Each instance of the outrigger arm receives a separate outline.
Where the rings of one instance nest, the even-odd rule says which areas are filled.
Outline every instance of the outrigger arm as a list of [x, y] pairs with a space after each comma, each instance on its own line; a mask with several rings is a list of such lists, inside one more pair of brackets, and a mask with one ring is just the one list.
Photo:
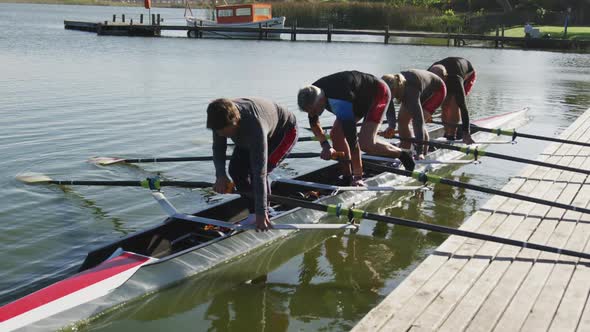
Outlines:
[[[230, 223], [219, 220], [191, 215], [179, 212], [167, 199], [162, 192], [156, 191], [151, 193], [164, 211], [172, 218], [221, 227], [233, 230], [252, 230], [256, 228], [256, 225], [243, 225]], [[344, 224], [307, 224], [274, 224], [272, 229], [277, 230], [348, 230], [358, 230], [358, 225], [350, 223]]]

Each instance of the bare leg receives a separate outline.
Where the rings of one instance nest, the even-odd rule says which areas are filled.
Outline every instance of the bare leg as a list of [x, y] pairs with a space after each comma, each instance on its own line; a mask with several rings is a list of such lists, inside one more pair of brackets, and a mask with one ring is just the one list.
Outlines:
[[[351, 160], [351, 152], [350, 148], [345, 138], [343, 129], [342, 124], [339, 120], [335, 120], [333, 127], [330, 134], [332, 139], [334, 149], [337, 151], [344, 152], [345, 158]], [[351, 166], [350, 162], [342, 161], [339, 162], [342, 172], [343, 176], [352, 176]], [[360, 161], [360, 154], [358, 158]], [[359, 154], [358, 152], [355, 154]]]
[[455, 96], [451, 96], [446, 98], [442, 106], [442, 121], [451, 125], [445, 125], [445, 136], [451, 136], [455, 137], [457, 132], [457, 126], [461, 119], [460, 111], [458, 106], [456, 100]]
[[376, 136], [380, 123], [369, 121], [364, 121], [361, 127], [359, 135], [359, 141], [360, 149], [365, 152], [370, 154], [384, 156], [388, 157], [399, 158], [401, 150], [395, 146], [389, 143], [380, 142], [376, 140]]
[[402, 103], [398, 116], [398, 128], [400, 136], [402, 139], [400, 147], [404, 149], [410, 149], [412, 143], [407, 140], [402, 140], [405, 138], [412, 138], [412, 133], [410, 129], [410, 122], [412, 118], [411, 114], [406, 110]]

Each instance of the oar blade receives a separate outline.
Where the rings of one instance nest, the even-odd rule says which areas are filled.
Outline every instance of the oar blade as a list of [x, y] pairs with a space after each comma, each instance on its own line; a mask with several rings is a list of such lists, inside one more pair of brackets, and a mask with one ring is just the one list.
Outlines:
[[49, 177], [43, 174], [37, 173], [25, 173], [20, 175], [16, 176], [16, 179], [24, 183], [29, 184], [36, 184], [47, 183], [53, 180]]
[[118, 163], [124, 163], [126, 159], [121, 158], [109, 157], [93, 157], [89, 159], [89, 162], [99, 165], [104, 166], [110, 165]]

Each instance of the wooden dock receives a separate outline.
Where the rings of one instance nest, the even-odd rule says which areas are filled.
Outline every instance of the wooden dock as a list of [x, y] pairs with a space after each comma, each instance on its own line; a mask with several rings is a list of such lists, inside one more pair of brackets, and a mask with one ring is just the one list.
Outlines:
[[161, 36], [161, 31], [186, 31], [189, 38], [202, 38], [204, 32], [221, 34], [226, 33], [246, 33], [249, 39], [265, 40], [278, 34], [289, 35], [291, 41], [297, 41], [297, 36], [304, 35], [325, 36], [325, 41], [332, 42], [334, 36], [364, 36], [381, 37], [384, 44], [389, 44], [393, 37], [432, 39], [446, 40], [447, 46], [469, 46], [476, 42], [480, 46], [504, 47], [505, 44], [516, 47], [529, 48], [572, 49], [582, 49], [590, 47], [590, 41], [579, 41], [564, 39], [538, 39], [503, 36], [503, 29], [497, 28], [495, 35], [488, 35], [457, 33], [394, 31], [385, 26], [383, 30], [366, 30], [336, 29], [331, 25], [325, 28], [308, 28], [298, 27], [296, 21], [291, 27], [277, 28], [266, 27], [262, 25], [258, 27], [224, 27], [173, 25], [162, 25], [159, 17], [152, 17], [153, 24], [144, 24], [143, 16], [140, 22], [131, 20], [125, 21], [123, 15], [123, 21], [115, 22], [115, 14], [112, 21], [94, 22], [64, 21], [65, 29], [95, 32], [100, 35], [135, 36]]
[[[488, 242], [451, 236], [404, 280], [400, 285], [354, 327], [353, 331], [590, 331], [590, 261]], [[462, 225], [463, 229], [590, 253], [590, 215], [495, 196]], [[505, 186], [503, 190], [587, 208], [590, 201], [590, 184], [586, 175], [534, 166], [528, 166]], [[590, 156], [590, 147], [553, 143], [538, 158], [547, 162], [587, 169]], [[590, 108], [564, 132], [560, 137], [590, 143]]]

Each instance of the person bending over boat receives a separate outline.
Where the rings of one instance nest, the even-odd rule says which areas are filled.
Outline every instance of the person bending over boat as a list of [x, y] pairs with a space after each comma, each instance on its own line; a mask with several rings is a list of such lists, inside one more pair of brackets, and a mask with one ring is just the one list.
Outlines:
[[[301, 110], [307, 113], [312, 131], [322, 146], [321, 158], [327, 160], [332, 159], [337, 151], [344, 152], [346, 158], [352, 161], [352, 165], [348, 162], [342, 162], [343, 175], [353, 185], [364, 185], [362, 179], [363, 171], [360, 150], [370, 154], [400, 159], [406, 169], [413, 170], [414, 162], [410, 155], [391, 144], [377, 141], [376, 135], [385, 112], [388, 119], [395, 119], [395, 113], [394, 109], [388, 110], [390, 99], [390, 90], [386, 83], [372, 75], [356, 71], [343, 71], [321, 78], [312, 84], [299, 90], [298, 95], [298, 105]], [[319, 117], [325, 109], [337, 116], [330, 134], [334, 145], [334, 149], [329, 143], [319, 123]], [[357, 141], [356, 123], [364, 119]]]
[[[441, 104], [445, 98], [446, 94], [446, 87], [442, 79], [430, 72], [423, 70], [412, 69], [396, 74], [388, 74], [381, 77], [389, 86], [392, 92], [392, 98], [395, 97], [401, 104], [398, 116], [399, 132], [401, 139], [400, 147], [408, 150], [411, 146], [411, 141], [402, 139], [412, 137], [410, 129], [410, 121], [413, 121], [413, 129], [415, 138], [420, 141], [427, 141], [429, 136], [424, 124], [425, 118], [430, 119], [435, 111]], [[427, 144], [416, 144], [416, 159], [424, 159], [424, 155], [428, 150]], [[392, 137], [396, 126], [390, 126], [384, 133], [384, 137]]]
[[[208, 105], [207, 112], [207, 127], [213, 131], [213, 157], [216, 173], [216, 181], [213, 189], [217, 192], [224, 193], [231, 184], [230, 176], [239, 192], [253, 192], [254, 199], [249, 198], [250, 202], [250, 220], [255, 218], [257, 230], [266, 230], [272, 226], [269, 220], [267, 206], [270, 189], [267, 176], [284, 158], [291, 150], [296, 142], [298, 134], [295, 115], [272, 101], [261, 98], [251, 98], [227, 99], [223, 98], [215, 100]], [[229, 178], [226, 172], [225, 164], [226, 160], [227, 138], [231, 138], [235, 145], [228, 168]]]
[[456, 140], [458, 123], [461, 121], [463, 143], [470, 144], [474, 143], [470, 133], [470, 126], [468, 110], [466, 105], [465, 98], [470, 92], [476, 80], [476, 72], [472, 65], [468, 60], [458, 57], [448, 57], [433, 64], [428, 70], [442, 78], [446, 85], [447, 89], [447, 95], [442, 105], [442, 120], [445, 124], [445, 137], [450, 140]]

